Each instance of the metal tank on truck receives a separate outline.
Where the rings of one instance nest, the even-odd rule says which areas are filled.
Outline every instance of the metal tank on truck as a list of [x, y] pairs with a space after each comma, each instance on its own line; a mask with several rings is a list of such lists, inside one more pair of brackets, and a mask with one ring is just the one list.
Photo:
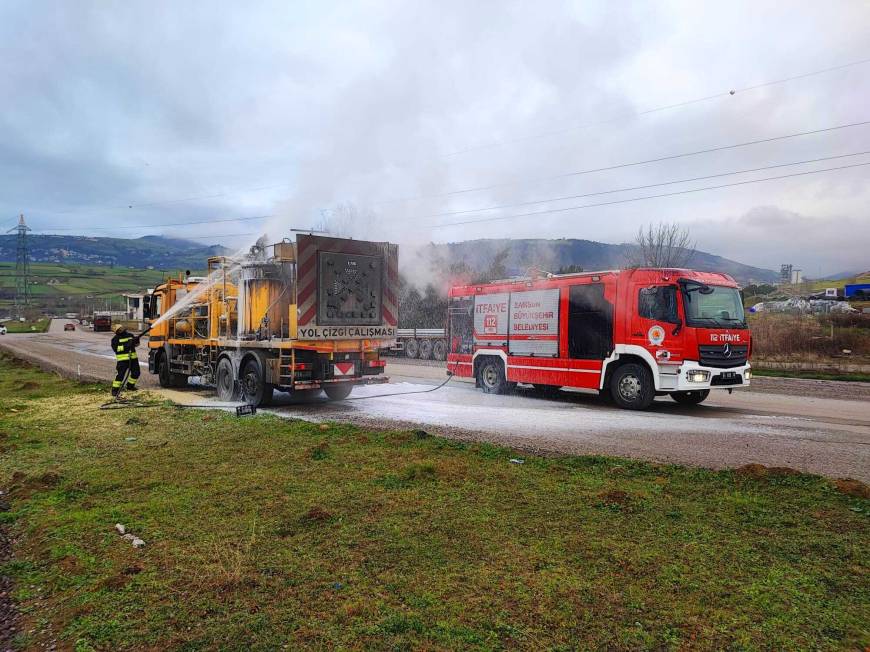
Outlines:
[[270, 245], [256, 244], [245, 256], [209, 258], [207, 277], [172, 279], [158, 286], [145, 302], [145, 314], [149, 322], [149, 372], [157, 374], [162, 387], [184, 386], [193, 375], [215, 387], [221, 400], [238, 400], [257, 405], [267, 405], [276, 391], [324, 390], [330, 399], [346, 399], [355, 385], [387, 382], [379, 351], [395, 345], [397, 318], [398, 250], [395, 244], [300, 234], [295, 242], [284, 241]]
[[448, 370], [459, 376], [472, 377], [485, 392], [504, 393], [518, 383], [527, 383], [541, 389], [572, 387], [598, 390], [624, 409], [647, 409], [656, 396], [669, 395], [680, 404], [700, 404], [712, 390], [748, 387], [751, 376], [750, 360], [751, 340], [737, 283], [726, 274], [680, 269], [645, 269], [641, 268], [524, 278], [451, 288], [448, 301]]

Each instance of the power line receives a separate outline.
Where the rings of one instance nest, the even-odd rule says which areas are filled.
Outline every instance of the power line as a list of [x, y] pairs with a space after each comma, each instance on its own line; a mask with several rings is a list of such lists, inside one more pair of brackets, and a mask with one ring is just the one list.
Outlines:
[[438, 194], [381, 201], [375, 205], [403, 202], [440, 198], [475, 192], [498, 189], [523, 184], [530, 184], [619, 169], [716, 152], [723, 151], [784, 140], [792, 138], [823, 133], [861, 126], [870, 124], [869, 120], [795, 133], [698, 150], [648, 159], [565, 173], [551, 176], [528, 179], [523, 179], [502, 183], [456, 190]]
[[769, 181], [860, 167], [870, 165], [870, 162], [866, 162], [836, 167], [751, 180], [672, 192], [611, 201], [524, 213], [505, 216], [499, 216], [454, 222], [439, 224], [432, 224], [426, 225], [435, 228], [440, 228], [486, 222], [508, 220], [523, 217], [535, 216], [610, 205], [621, 204], [657, 198], [667, 197], [718, 189], [759, 183]]
[[636, 186], [564, 196], [511, 204], [504, 204], [480, 208], [452, 211], [432, 214], [425, 217], [438, 217], [472, 213], [498, 209], [515, 208], [552, 202], [638, 190], [723, 177], [812, 163], [870, 154], [870, 150], [859, 152], [832, 156], [760, 167], [689, 178]]
[[573, 131], [578, 131], [619, 121], [625, 118], [638, 117], [694, 104], [731, 96], [740, 93], [767, 87], [860, 65], [870, 62], [870, 58], [863, 59], [831, 67], [740, 88], [735, 88], [713, 94], [684, 101], [634, 112], [628, 112], [601, 121], [515, 138], [466, 148], [445, 154], [446, 157], [456, 156], [475, 151], [503, 146], [515, 143], [558, 135]]
[[[107, 227], [88, 227], [88, 230], [107, 230], [111, 231], [123, 229], [151, 228], [171, 226], [182, 226], [220, 223], [250, 221], [269, 219], [275, 215], [263, 215], [258, 216], [236, 218], [218, 219], [170, 223], [154, 224], [123, 225]], [[42, 231], [50, 230], [55, 231], [72, 231], [81, 230], [82, 227], [41, 227], [37, 230]]]

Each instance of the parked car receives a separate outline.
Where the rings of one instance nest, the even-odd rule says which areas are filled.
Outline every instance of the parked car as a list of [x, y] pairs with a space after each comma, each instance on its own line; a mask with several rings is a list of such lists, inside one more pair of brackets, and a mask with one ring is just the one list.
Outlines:
[[6, 326], [0, 325], [0, 335], [4, 335], [7, 334], [7, 328]]
[[64, 325], [64, 331], [75, 331], [76, 329], [75, 324], [71, 323], [68, 323]]

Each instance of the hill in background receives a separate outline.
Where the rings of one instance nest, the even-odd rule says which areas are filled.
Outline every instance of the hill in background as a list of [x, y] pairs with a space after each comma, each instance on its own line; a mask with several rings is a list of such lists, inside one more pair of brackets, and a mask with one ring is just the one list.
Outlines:
[[[141, 269], [152, 267], [157, 270], [202, 269], [208, 256], [230, 254], [230, 249], [217, 245], [206, 246], [191, 241], [160, 236], [147, 236], [135, 239], [53, 235], [32, 235], [28, 238], [33, 263], [78, 264], [131, 267]], [[628, 244], [612, 244], [576, 239], [483, 239], [444, 244], [429, 245], [434, 258], [449, 263], [463, 261], [476, 272], [488, 269], [496, 257], [501, 257], [508, 275], [523, 275], [532, 265], [554, 272], [572, 265], [588, 270], [616, 269], [624, 266], [627, 254], [633, 246]], [[698, 251], [690, 264], [698, 270], [726, 272], [743, 284], [776, 282], [778, 276], [774, 271], [750, 266], [706, 252]], [[15, 235], [0, 236], [0, 261], [15, 261]]]
[[[106, 266], [121, 266], [142, 269], [150, 267], [169, 270], [181, 268], [202, 269], [208, 257], [230, 253], [228, 249], [218, 245], [207, 246], [191, 241], [160, 236], [146, 236], [134, 239], [64, 235], [29, 235], [28, 239], [31, 261], [37, 263], [84, 264]], [[1, 235], [0, 240], [0, 261], [16, 261], [16, 235]]]
[[[476, 272], [490, 268], [496, 257], [501, 257], [508, 276], [523, 275], [530, 267], [535, 266], [554, 273], [570, 266], [579, 266], [588, 271], [618, 269], [625, 266], [627, 255], [634, 247], [629, 244], [612, 244], [576, 239], [484, 239], [432, 245], [434, 257], [445, 262], [449, 265], [463, 261]], [[729, 274], [742, 284], [757, 283], [775, 283], [778, 279], [778, 274], [772, 270], [750, 266], [706, 252], [696, 251], [690, 263], [690, 267], [702, 271], [717, 271]]]

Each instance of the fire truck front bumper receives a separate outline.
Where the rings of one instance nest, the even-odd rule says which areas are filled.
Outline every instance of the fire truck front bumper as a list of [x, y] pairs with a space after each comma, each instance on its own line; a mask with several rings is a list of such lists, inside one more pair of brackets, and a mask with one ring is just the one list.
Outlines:
[[751, 377], [751, 365], [747, 363], [741, 366], [726, 368], [720, 368], [705, 366], [693, 361], [685, 361], [681, 365], [669, 367], [664, 365], [659, 365], [659, 391], [665, 392], [713, 389], [736, 389], [750, 386]]

